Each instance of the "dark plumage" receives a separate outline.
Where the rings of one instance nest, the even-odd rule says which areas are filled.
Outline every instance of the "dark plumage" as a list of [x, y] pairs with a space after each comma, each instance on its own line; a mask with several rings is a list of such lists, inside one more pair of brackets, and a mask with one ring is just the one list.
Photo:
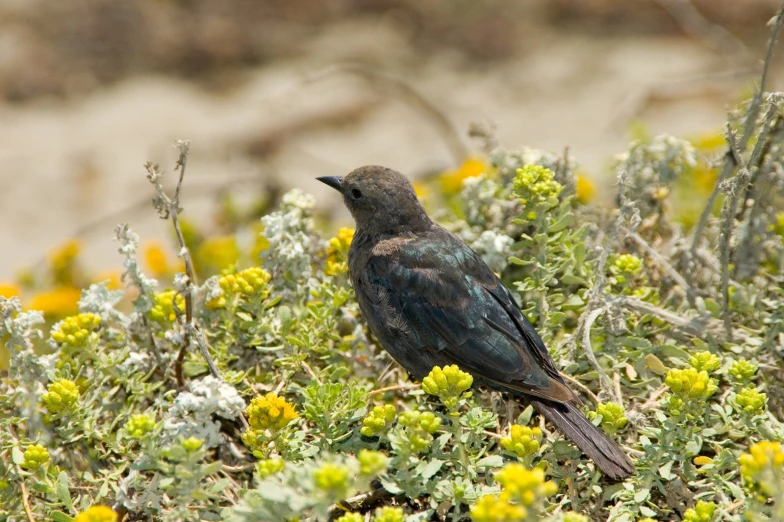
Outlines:
[[365, 166], [343, 177], [323, 177], [318, 179], [340, 192], [357, 225], [349, 254], [349, 274], [362, 312], [371, 330], [391, 356], [417, 379], [421, 380], [433, 367], [454, 364], [473, 375], [475, 385], [484, 385], [525, 397], [531, 404], [584, 452], [612, 479], [622, 479], [634, 472], [634, 466], [620, 448], [581, 414], [575, 405], [576, 397], [560, 375], [540, 337], [521, 312], [509, 291], [473, 250], [429, 218], [420, 204], [411, 183], [401, 173], [379, 166]]

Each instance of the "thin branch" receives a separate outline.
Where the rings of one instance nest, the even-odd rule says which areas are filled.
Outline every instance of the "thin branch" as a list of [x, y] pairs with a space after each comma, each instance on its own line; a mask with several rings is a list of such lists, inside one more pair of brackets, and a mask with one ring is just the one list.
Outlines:
[[674, 282], [686, 290], [690, 303], [694, 300], [695, 293], [693, 288], [679, 272], [657, 251], [653, 248], [636, 232], [631, 232], [627, 235], [658, 264], [659, 264]]
[[582, 327], [582, 334], [581, 345], [584, 352], [589, 361], [597, 372], [600, 381], [600, 385], [604, 393], [612, 396], [612, 384], [608, 376], [597, 360], [591, 346], [591, 329], [593, 324], [600, 315], [607, 310], [603, 307], [592, 310], [588, 313], [585, 321]]
[[[744, 132], [738, 145], [738, 149], [743, 153], [751, 137], [761, 105], [766, 86], [775, 43], [784, 22], [784, 2], [782, 2], [774, 19], [774, 24], [767, 45], [759, 88], [755, 93], [749, 106], [744, 126]], [[738, 164], [734, 162], [734, 155], [732, 150], [727, 151], [724, 167], [711, 193], [695, 228], [690, 251], [692, 270], [694, 266], [693, 260], [712, 209], [720, 190], [721, 183], [727, 179]]]
[[593, 400], [597, 405], [601, 402], [599, 398], [585, 385], [578, 380], [564, 373], [561, 373], [561, 377], [573, 384], [593, 399]]
[[387, 392], [408, 389], [413, 389], [418, 388], [422, 385], [411, 383], [405, 383], [398, 385], [390, 386], [373, 390], [368, 393], [368, 397]]

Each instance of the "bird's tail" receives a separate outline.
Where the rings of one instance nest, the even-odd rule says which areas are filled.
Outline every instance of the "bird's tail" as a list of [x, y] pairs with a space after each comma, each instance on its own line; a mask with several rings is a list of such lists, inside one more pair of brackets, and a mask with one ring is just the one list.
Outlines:
[[622, 449], [601, 430], [594, 426], [574, 405], [551, 402], [532, 398], [530, 401], [534, 408], [548, 420], [567, 438], [573, 442], [610, 478], [614, 480], [623, 480], [632, 474], [635, 469], [634, 465]]

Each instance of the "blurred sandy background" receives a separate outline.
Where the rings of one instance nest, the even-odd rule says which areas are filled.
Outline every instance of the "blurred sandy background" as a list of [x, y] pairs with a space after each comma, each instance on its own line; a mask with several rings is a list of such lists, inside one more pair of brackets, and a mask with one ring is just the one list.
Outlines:
[[[112, 236], [115, 223], [125, 220], [146, 239], [169, 237], [170, 224], [159, 220], [147, 202], [152, 194], [141, 165], [148, 160], [158, 161], [170, 171], [176, 156], [171, 142], [181, 137], [193, 140], [183, 201], [187, 217], [210, 224], [215, 202], [225, 190], [241, 194], [276, 193], [295, 185], [315, 194], [325, 206], [337, 203], [313, 177], [343, 174], [360, 165], [377, 162], [416, 177], [454, 167], [460, 147], [477, 148], [465, 135], [471, 121], [494, 121], [501, 141], [508, 146], [526, 145], [561, 153], [566, 146], [600, 187], [611, 183], [606, 170], [612, 155], [624, 150], [634, 125], [691, 139], [718, 132], [728, 108], [746, 97], [758, 75], [768, 31], [765, 24], [777, 8], [778, 0], [495, 0], [480, 2], [473, 0], [226, 0], [220, 1], [0, 0], [0, 246], [0, 281], [42, 261], [50, 249], [69, 237], [81, 237], [92, 269], [120, 266]], [[459, 134], [459, 147], [409, 90], [418, 92]], [[778, 52], [769, 89], [781, 88], [784, 52]]]

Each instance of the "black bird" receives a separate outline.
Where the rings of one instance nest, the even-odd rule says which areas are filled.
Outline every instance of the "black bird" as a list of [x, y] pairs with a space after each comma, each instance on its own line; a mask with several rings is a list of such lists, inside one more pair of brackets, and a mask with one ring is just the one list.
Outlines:
[[510, 292], [475, 252], [457, 237], [432, 221], [421, 205], [409, 180], [394, 170], [379, 166], [364, 166], [343, 177], [321, 177], [317, 179], [339, 191], [356, 222], [356, 230], [349, 252], [349, 275], [363, 315], [373, 333], [393, 358], [419, 381], [435, 366], [456, 365], [474, 377], [474, 383], [522, 396], [595, 462], [606, 475], [615, 480], [624, 479], [633, 473], [635, 467], [620, 447], [584, 417], [575, 405], [577, 398], [560, 375], [540, 337], [521, 312]]

